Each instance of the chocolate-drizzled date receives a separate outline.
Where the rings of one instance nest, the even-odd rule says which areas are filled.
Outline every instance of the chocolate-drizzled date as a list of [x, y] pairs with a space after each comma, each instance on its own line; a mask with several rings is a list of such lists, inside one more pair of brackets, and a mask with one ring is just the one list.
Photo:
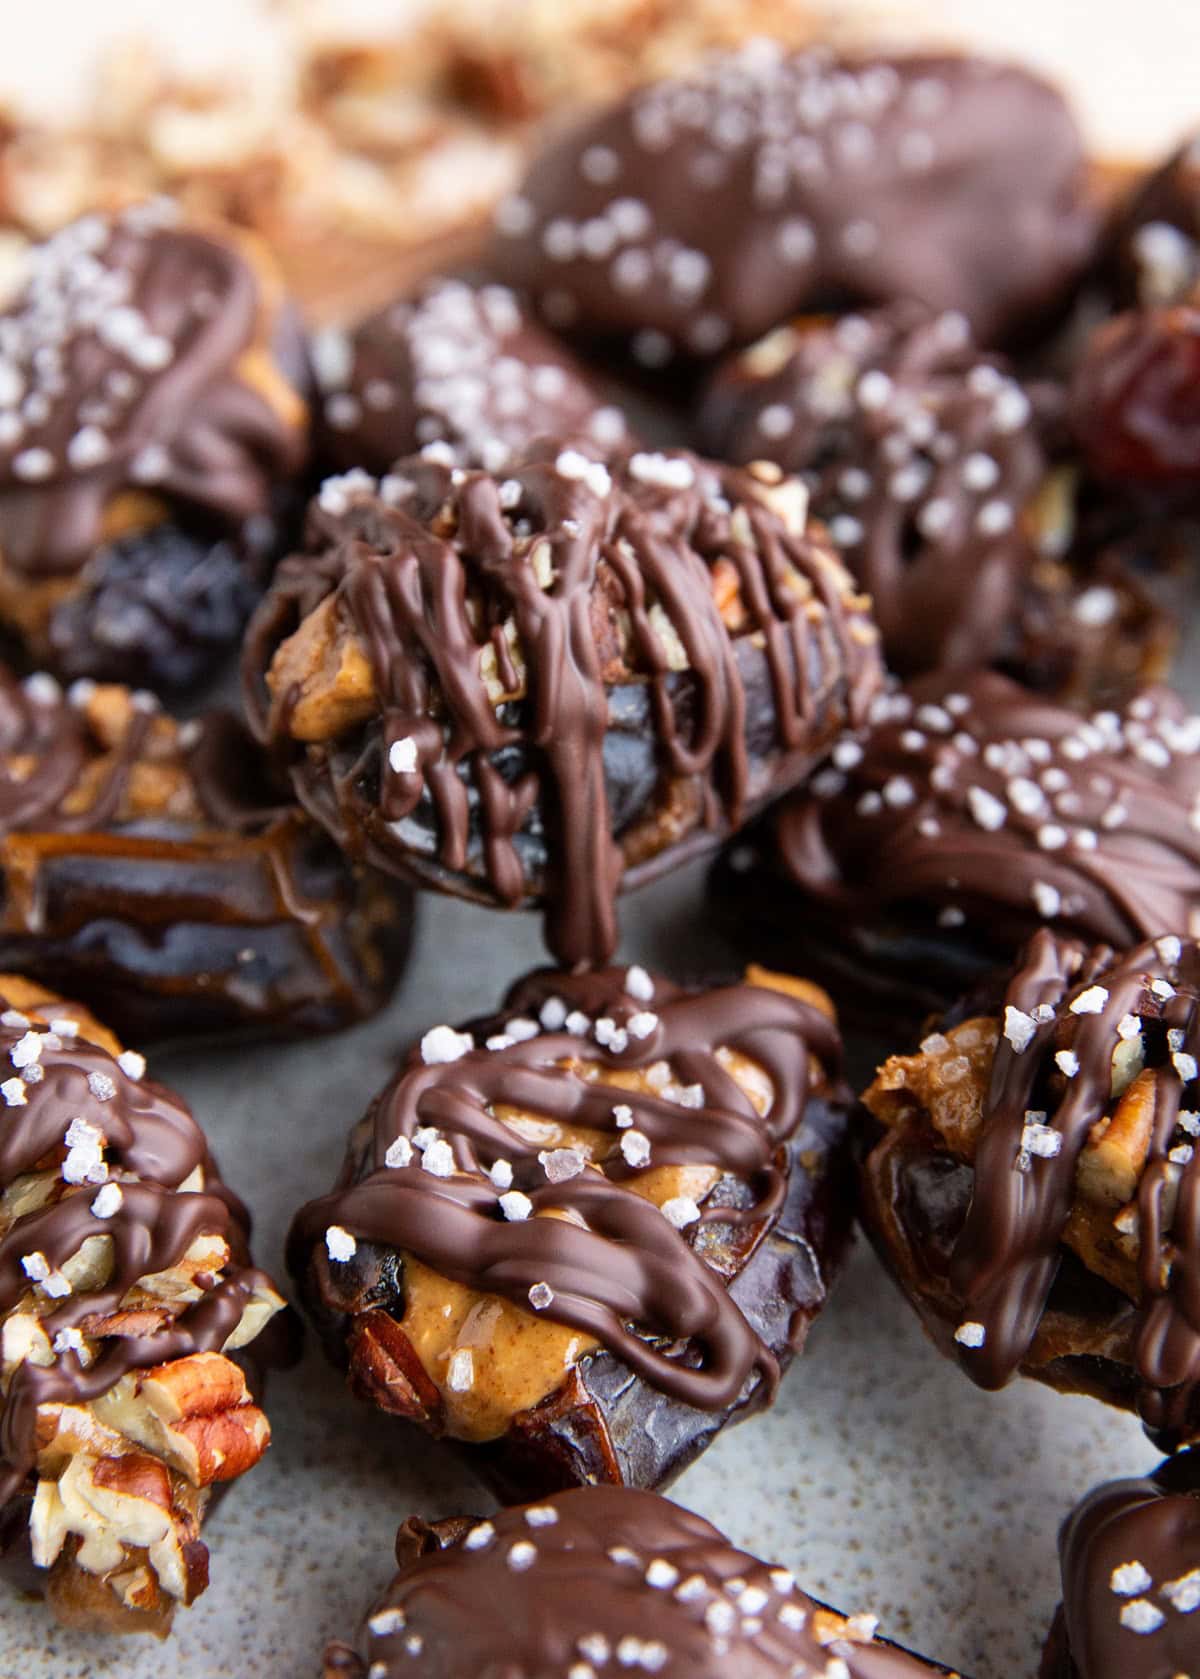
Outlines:
[[548, 146], [517, 194], [500, 204], [493, 260], [501, 276], [532, 295], [552, 326], [620, 341], [645, 368], [704, 362], [804, 311], [909, 300], [966, 314], [985, 343], [1028, 327], [1057, 306], [1090, 254], [1096, 221], [1086, 202], [1081, 138], [1062, 100], [1045, 82], [1007, 65], [950, 56], [840, 58], [819, 49], [788, 54], [762, 40], [709, 60], [690, 76], [648, 85]]
[[968, 999], [910, 1056], [892, 1057], [862, 1099], [884, 1131], [864, 1167], [864, 1213], [873, 1238], [938, 1344], [982, 1387], [999, 1388], [1019, 1370], [1063, 1389], [1086, 1392], [1138, 1411], [1149, 1433], [1169, 1446], [1195, 1438], [1200, 1427], [1200, 1258], [1197, 1053], [1200, 1049], [1200, 952], [1194, 940], [1168, 934], [1120, 956], [1042, 932], [1029, 942], [999, 997]]
[[1072, 544], [1074, 512], [1043, 445], [1045, 391], [1036, 405], [1002, 359], [980, 352], [961, 313], [934, 315], [912, 304], [869, 313], [797, 320], [721, 365], [709, 385], [698, 420], [703, 445], [716, 457], [738, 461], [767, 458], [802, 478], [846, 565], [871, 596], [889, 667], [902, 674], [996, 664], [1034, 686], [1097, 705], [1162, 676], [1171, 633], [1119, 553]]
[[260, 736], [287, 755], [298, 798], [349, 854], [414, 881], [504, 907], [543, 901], [550, 947], [565, 964], [608, 959], [617, 943], [615, 894], [715, 842], [817, 763], [840, 727], [857, 727], [882, 679], [876, 632], [866, 601], [820, 536], [806, 532], [804, 490], [767, 463], [749, 471], [721, 467], [684, 452], [630, 454], [606, 466], [574, 445], [547, 444], [502, 475], [456, 469], [418, 456], [401, 461], [379, 485], [360, 473], [326, 483], [310, 514], [307, 551], [284, 564], [252, 623], [243, 659], [247, 708]]
[[1200, 1626], [1195, 1619], [1200, 1603], [1200, 1452], [1192, 1449], [1167, 1460], [1150, 1476], [1102, 1484], [1085, 1497], [1065, 1521], [1058, 1537], [1064, 1596], [1044, 1653], [1040, 1679], [1167, 1679], [1194, 1671], [1200, 1650]]
[[33, 253], [30, 279], [0, 316], [0, 623], [32, 659], [68, 676], [126, 680], [156, 686], [183, 686], [208, 673], [238, 632], [284, 540], [308, 449], [307, 369], [302, 338], [271, 256], [248, 236], [226, 227], [182, 221], [173, 204], [156, 201], [74, 222]]
[[260, 750], [231, 717], [215, 713], [182, 727], [160, 711], [148, 695], [81, 682], [67, 695], [45, 674], [20, 684], [0, 668], [0, 966], [15, 968], [103, 1007], [115, 1027], [141, 1039], [239, 1033], [290, 1035], [337, 1028], [370, 1014], [385, 1001], [405, 959], [411, 920], [409, 896], [374, 874], [346, 863], [327, 836], [276, 790]]
[[804, 478], [812, 494], [812, 511], [823, 520], [847, 564], [872, 597], [889, 664], [903, 674], [988, 663], [1012, 637], [1018, 604], [1034, 562], [1033, 534], [1023, 518], [1048, 469], [1031, 402], [1003, 365], [980, 354], [961, 313], [931, 316], [916, 306], [903, 305], [873, 314], [797, 323], [778, 331], [720, 368], [707, 393], [699, 420], [703, 443], [715, 456], [741, 462], [766, 457]]
[[190, 1112], [171, 1091], [147, 1079], [144, 1057], [126, 1050], [85, 1011], [20, 978], [0, 975], [0, 1185], [5, 1211], [0, 1220], [0, 1526], [6, 1563], [29, 1554], [59, 1619], [96, 1630], [165, 1632], [177, 1603], [191, 1603], [207, 1583], [207, 1552], [198, 1535], [214, 1483], [234, 1479], [259, 1461], [270, 1430], [242, 1365], [251, 1344], [284, 1304], [268, 1278], [248, 1264], [246, 1211], [222, 1182]]
[[1171, 926], [1191, 929], [1200, 910], [1200, 832], [1195, 821], [1200, 785], [1200, 721], [1166, 688], [1142, 695], [1123, 710], [1082, 717], [993, 673], [926, 678], [877, 701], [872, 729], [834, 747], [831, 768], [781, 804], [749, 838], [735, 842], [716, 869], [711, 900], [747, 937], [762, 934], [772, 957], [810, 964], [848, 1014], [915, 1021], [945, 1007], [993, 966], [1010, 962], [1022, 942], [1044, 923], [1122, 949]]
[[636, 968], [576, 974], [547, 970], [515, 985], [496, 1019], [428, 1032], [352, 1136], [339, 1186], [297, 1214], [288, 1261], [330, 1351], [361, 1397], [463, 1444], [473, 1466], [510, 1497], [599, 1481], [654, 1486], [677, 1474], [728, 1421], [769, 1404], [781, 1372], [822, 1305], [848, 1236], [839, 1038], [817, 991], [759, 974], [759, 982], [689, 993]]
[[502, 1511], [488, 1520], [406, 1521], [396, 1537], [397, 1574], [366, 1620], [363, 1659], [345, 1645], [330, 1646], [325, 1655], [324, 1679], [402, 1679], [418, 1656], [429, 1679], [472, 1679], [484, 1672], [503, 1671], [507, 1679], [582, 1679], [609, 1666], [708, 1679], [917, 1679], [922, 1675], [956, 1676], [875, 1636], [877, 1616], [839, 1614], [803, 1593], [790, 1571], [738, 1550], [710, 1523], [653, 1494], [626, 1489], [596, 1488], [563, 1492], [540, 1504]]
[[580, 436], [604, 450], [618, 449], [632, 441], [622, 410], [603, 399], [589, 372], [531, 316], [522, 301], [505, 286], [439, 277], [374, 314], [348, 334], [328, 328], [313, 340], [314, 362], [323, 393], [321, 453], [342, 469], [362, 468], [383, 476], [396, 459], [432, 444], [443, 444], [456, 464], [500, 471], [538, 435]]

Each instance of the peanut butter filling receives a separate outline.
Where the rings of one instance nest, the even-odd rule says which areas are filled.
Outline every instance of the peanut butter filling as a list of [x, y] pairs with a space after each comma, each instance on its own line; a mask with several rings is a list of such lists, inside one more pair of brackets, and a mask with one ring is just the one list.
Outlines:
[[[596, 1339], [526, 1310], [498, 1296], [475, 1290], [438, 1274], [408, 1252], [402, 1252], [406, 1310], [399, 1323], [442, 1401], [444, 1429], [456, 1438], [479, 1443], [502, 1436], [515, 1416], [553, 1395], [580, 1359], [599, 1345]], [[629, 1172], [629, 1157], [622, 1151], [622, 1136], [568, 1125], [531, 1112], [497, 1105], [493, 1115], [518, 1136], [547, 1150], [576, 1150], [585, 1157], [584, 1171], [601, 1172], [613, 1166]], [[647, 1165], [622, 1179], [630, 1190], [660, 1208], [678, 1196], [701, 1204], [721, 1176], [717, 1166], [690, 1164]], [[665, 1060], [643, 1069], [615, 1069], [575, 1059], [560, 1064], [565, 1075], [604, 1082], [613, 1088], [677, 1099], [683, 1096]], [[767, 1113], [775, 1096], [772, 1084], [762, 1067], [742, 1054], [719, 1048], [716, 1057], [760, 1115]], [[809, 982], [754, 967], [747, 970], [746, 982], [799, 997], [832, 1017], [832, 1006], [826, 994]], [[547, 1211], [534, 1216], [569, 1217], [565, 1212]]]

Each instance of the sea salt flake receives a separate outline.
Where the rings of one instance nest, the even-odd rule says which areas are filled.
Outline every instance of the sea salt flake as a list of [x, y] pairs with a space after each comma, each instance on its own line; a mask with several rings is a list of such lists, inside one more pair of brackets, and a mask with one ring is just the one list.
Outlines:
[[102, 1187], [92, 1201], [90, 1211], [97, 1219], [109, 1219], [119, 1211], [123, 1203], [123, 1194], [119, 1184], [110, 1181]]
[[649, 1138], [641, 1131], [634, 1129], [628, 1129], [623, 1132], [620, 1141], [621, 1152], [627, 1164], [635, 1168], [645, 1167], [649, 1163], [651, 1156], [651, 1144]]
[[528, 1299], [535, 1311], [542, 1311], [546, 1309], [553, 1303], [554, 1294], [550, 1286], [543, 1281], [535, 1284], [528, 1290]]
[[391, 745], [388, 756], [389, 766], [395, 774], [408, 774], [416, 771], [418, 759], [417, 744], [414, 738], [410, 736], [395, 740]]
[[389, 1146], [385, 1153], [384, 1162], [386, 1167], [394, 1169], [401, 1169], [411, 1165], [414, 1153], [413, 1147], [409, 1137], [400, 1134]]
[[398, 1608], [389, 1608], [376, 1613], [369, 1618], [368, 1625], [370, 1632], [376, 1637], [386, 1637], [403, 1630], [406, 1624], [406, 1617], [404, 1611]]
[[326, 1246], [330, 1259], [337, 1262], [348, 1262], [357, 1251], [357, 1242], [355, 1237], [343, 1227], [332, 1224], [326, 1231]]
[[1137, 1598], [1122, 1606], [1119, 1618], [1121, 1625], [1138, 1634], [1147, 1635], [1157, 1631], [1164, 1623], [1166, 1616], [1146, 1598]]
[[1161, 1595], [1167, 1599], [1179, 1614], [1193, 1614], [1200, 1606], [1200, 1567], [1175, 1580], [1165, 1583], [1159, 1588]]
[[533, 1203], [529, 1197], [520, 1191], [511, 1190], [499, 1197], [499, 1204], [506, 1220], [513, 1222], [523, 1222], [531, 1216], [533, 1209]]
[[1009, 1004], [1005, 1007], [1004, 1035], [1017, 1055], [1023, 1053], [1036, 1034], [1036, 1025], [1033, 1017], [1013, 1005]]
[[490, 1521], [484, 1521], [470, 1529], [463, 1540], [463, 1549], [469, 1551], [475, 1551], [485, 1548], [495, 1536], [495, 1527]]
[[684, 1196], [669, 1198], [660, 1209], [664, 1216], [675, 1228], [680, 1230], [700, 1219], [700, 1210], [694, 1199]]
[[25, 1081], [14, 1076], [0, 1084], [0, 1095], [7, 1106], [21, 1106], [27, 1104], [27, 1089]]
[[1101, 1014], [1110, 996], [1106, 988], [1094, 984], [1072, 1000], [1069, 1006], [1070, 1012], [1076, 1015]]
[[538, 1159], [549, 1182], [554, 1183], [565, 1182], [579, 1175], [585, 1168], [588, 1157], [582, 1149], [575, 1147], [539, 1151]]
[[633, 965], [627, 971], [625, 979], [625, 992], [637, 1001], [648, 1002], [652, 1000], [654, 995], [654, 983], [647, 971], [639, 965]]
[[986, 1330], [984, 1325], [976, 1321], [965, 1321], [958, 1326], [954, 1333], [954, 1338], [956, 1342], [970, 1349], [978, 1349], [984, 1345], [986, 1338]]
[[525, 1510], [524, 1519], [529, 1526], [536, 1528], [541, 1528], [556, 1525], [559, 1519], [557, 1510], [553, 1506], [547, 1505], [531, 1505]]
[[117, 1064], [125, 1075], [133, 1081], [140, 1081], [145, 1074], [147, 1065], [145, 1057], [138, 1052], [127, 1050], [120, 1053], [117, 1058]]
[[1171, 1057], [1172, 1063], [1177, 1074], [1184, 1083], [1191, 1082], [1197, 1078], [1198, 1069], [1196, 1056], [1182, 1052], [1174, 1052]]
[[459, 1032], [447, 1025], [439, 1025], [427, 1031], [421, 1039], [420, 1050], [422, 1061], [427, 1065], [441, 1065], [456, 1062], [471, 1051], [474, 1046], [472, 1037], [468, 1034]]

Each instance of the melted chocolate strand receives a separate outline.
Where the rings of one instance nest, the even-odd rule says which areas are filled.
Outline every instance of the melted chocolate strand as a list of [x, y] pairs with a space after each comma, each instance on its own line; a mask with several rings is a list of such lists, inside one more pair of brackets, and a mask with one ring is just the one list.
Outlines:
[[[770, 670], [776, 751], [785, 757], [771, 784], [784, 786], [807, 768], [819, 702], [809, 672], [842, 694], [844, 716], [855, 727], [879, 678], [874, 632], [841, 567], [812, 540], [794, 537], [764, 503], [764, 486], [748, 475], [682, 455], [634, 455], [613, 473], [569, 448], [514, 468], [506, 480], [415, 459], [399, 462], [384, 485], [392, 504], [348, 482], [326, 488], [312, 512], [311, 553], [285, 563], [247, 638], [248, 705], [261, 733], [286, 743], [296, 692], [277, 693], [268, 713], [260, 683], [279, 643], [330, 594], [366, 649], [383, 726], [340, 771], [319, 746], [293, 772], [300, 799], [345, 847], [396, 873], [405, 869], [396, 829], [427, 799], [434, 806], [439, 859], [446, 870], [462, 870], [478, 819], [492, 898], [513, 906], [526, 891], [519, 837], [538, 796], [556, 840], [547, 892], [550, 948], [566, 965], [607, 960], [616, 944], [615, 896], [624, 866], [606, 801], [604, 751], [611, 683], [598, 644], [597, 623], [611, 589], [628, 618], [632, 678], [650, 685], [660, 764], [672, 776], [704, 779], [703, 825], [735, 828], [744, 817], [752, 770], [737, 644], [715, 602], [712, 569], [721, 559], [734, 568], [747, 624], [737, 637], [760, 638]], [[495, 647], [501, 681], [518, 687], [505, 632], [514, 627], [528, 686], [520, 712], [491, 698], [478, 669], [483, 646]], [[673, 701], [681, 651], [695, 696], [691, 722], [682, 722]], [[507, 779], [496, 756], [527, 747], [539, 768]], [[389, 749], [400, 740], [414, 743], [415, 769], [392, 769]], [[478, 817], [472, 817], [470, 782], [478, 792]]]
[[791, 1574], [736, 1549], [708, 1522], [649, 1492], [598, 1487], [560, 1493], [539, 1505], [501, 1510], [486, 1523], [454, 1523], [455, 1538], [414, 1521], [402, 1528], [396, 1545], [401, 1571], [372, 1611], [369, 1659], [380, 1679], [397, 1679], [411, 1672], [416, 1651], [427, 1679], [464, 1679], [482, 1673], [503, 1673], [506, 1679], [568, 1679], [571, 1673], [616, 1667], [714, 1679], [819, 1679], [836, 1671], [855, 1679], [909, 1679], [943, 1670], [871, 1637], [869, 1627], [850, 1624], [851, 1636], [839, 1636], [832, 1614], [795, 1587]]
[[[1033, 1343], [1057, 1270], [1063, 1234], [1073, 1205], [1079, 1159], [1095, 1125], [1113, 1110], [1116, 1051], [1135, 1038], [1154, 1083], [1152, 1130], [1137, 1193], [1141, 1306], [1134, 1361], [1144, 1387], [1140, 1407], [1148, 1428], [1157, 1432], [1183, 1428], [1200, 1384], [1200, 1166], [1180, 1110], [1190, 1117], [1200, 1100], [1196, 1059], [1200, 1056], [1200, 945], [1168, 936], [1117, 959], [1103, 947], [1085, 956], [1081, 948], [1042, 931], [1032, 942], [1007, 991], [1004, 1031], [997, 1046], [975, 1166], [974, 1195], [952, 1258], [951, 1281], [962, 1302], [964, 1319], [985, 1331], [981, 1346], [960, 1346], [961, 1363], [979, 1385], [999, 1388], [1013, 1375]], [[1031, 1114], [1052, 1128], [1059, 1141], [1054, 1154], [1028, 1154], [1022, 1138]]]
[[1059, 1544], [1063, 1584], [1063, 1611], [1073, 1672], [1083, 1679], [1170, 1679], [1195, 1672], [1200, 1629], [1195, 1616], [1200, 1605], [1200, 1495], [1196, 1481], [1195, 1452], [1189, 1452], [1163, 1466], [1155, 1476], [1107, 1483], [1085, 1498], [1062, 1527]]
[[35, 252], [32, 279], [0, 321], [0, 362], [4, 389], [25, 393], [20, 419], [14, 413], [0, 443], [0, 527], [5, 564], [36, 577], [78, 572], [102, 538], [105, 512], [115, 495], [133, 487], [180, 498], [233, 524], [270, 512], [273, 481], [300, 468], [305, 454], [304, 412], [297, 393], [288, 391], [287, 417], [239, 375], [238, 363], [260, 330], [261, 289], [255, 270], [238, 243], [177, 223], [173, 205], [159, 201], [76, 221]]
[[[124, 1374], [204, 1350], [219, 1350], [239, 1323], [245, 1302], [267, 1278], [246, 1266], [247, 1217], [243, 1206], [218, 1178], [201, 1133], [186, 1106], [165, 1087], [131, 1074], [105, 1050], [82, 1039], [23, 1024], [24, 1016], [14, 1013], [0, 1021], [0, 1059], [9, 1069], [0, 1107], [0, 1191], [61, 1158], [71, 1124], [82, 1123], [103, 1137], [104, 1171], [76, 1184], [64, 1182], [60, 1198], [17, 1218], [0, 1240], [0, 1318], [13, 1310], [34, 1285], [22, 1261], [38, 1254], [54, 1273], [92, 1237], [109, 1236], [112, 1268], [103, 1287], [67, 1294], [40, 1320], [51, 1341], [60, 1329], [82, 1327], [115, 1311], [140, 1278], [175, 1267], [199, 1234], [222, 1236], [234, 1261], [197, 1302], [161, 1329], [149, 1335], [103, 1335], [93, 1363], [85, 1367], [75, 1352], [63, 1351], [49, 1368], [22, 1363], [14, 1373], [0, 1409], [0, 1507], [18, 1490], [35, 1461], [37, 1406], [49, 1402], [85, 1403], [110, 1389]], [[121, 1204], [104, 1218], [91, 1210], [99, 1182], [118, 1183]], [[183, 1192], [178, 1188], [200, 1167], [206, 1190]]]
[[[492, 1049], [474, 1048], [451, 1062], [425, 1065], [417, 1052], [372, 1109], [372, 1141], [354, 1183], [303, 1208], [290, 1235], [289, 1262], [298, 1274], [334, 1224], [364, 1240], [411, 1254], [442, 1275], [527, 1308], [540, 1283], [551, 1292], [542, 1314], [595, 1337], [655, 1387], [700, 1408], [720, 1411], [733, 1403], [756, 1370], [771, 1387], [779, 1371], [721, 1281], [659, 1209], [623, 1184], [630, 1174], [619, 1154], [562, 1182], [546, 1184], [538, 1149], [494, 1115], [501, 1105], [619, 1138], [618, 1110], [625, 1109], [650, 1142], [654, 1165], [707, 1163], [752, 1186], [752, 1206], [703, 1208], [697, 1222], [753, 1223], [770, 1217], [782, 1198], [786, 1168], [783, 1146], [802, 1118], [813, 1058], [832, 1077], [841, 1062], [836, 1028], [812, 1006], [770, 990], [740, 985], [691, 995], [657, 979], [652, 1003], [644, 1007], [625, 994], [623, 971], [536, 975], [509, 994], [507, 1007], [522, 1018], [561, 1020], [566, 1010], [586, 1036], [556, 1028]], [[582, 1077], [568, 1065], [575, 1059], [622, 1072], [668, 1062], [677, 1099]], [[433, 1127], [453, 1148], [455, 1176], [434, 1176], [414, 1153], [409, 1166], [388, 1166], [385, 1159], [399, 1138], [418, 1141], [421, 1127]], [[719, 1045], [763, 1067], [774, 1087], [770, 1110], [762, 1117], [718, 1059]], [[557, 1208], [571, 1216], [507, 1222], [488, 1172], [498, 1159], [511, 1162], [513, 1187], [529, 1195], [535, 1212]], [[651, 1343], [655, 1337], [700, 1343], [704, 1356], [696, 1368]]]

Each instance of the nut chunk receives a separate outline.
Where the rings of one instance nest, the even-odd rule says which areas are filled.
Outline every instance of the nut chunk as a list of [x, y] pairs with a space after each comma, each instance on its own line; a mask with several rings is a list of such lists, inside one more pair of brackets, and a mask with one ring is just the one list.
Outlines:
[[729, 1420], [764, 1407], [824, 1301], [847, 1240], [851, 1207], [845, 1168], [846, 1117], [838, 1035], [820, 991], [759, 972], [751, 983], [689, 993], [638, 968], [574, 974], [544, 969], [517, 984], [494, 1020], [430, 1029], [353, 1134], [336, 1190], [302, 1209], [292, 1228], [288, 1260], [334, 1358], [348, 1366], [352, 1387], [370, 1402], [463, 1443], [471, 1464], [513, 1497], [599, 1481], [657, 1486], [687, 1465]]
[[538, 898], [548, 907], [548, 943], [564, 964], [607, 961], [616, 945], [614, 893], [715, 842], [810, 770], [842, 727], [858, 727], [882, 678], [877, 633], [866, 601], [820, 535], [806, 530], [805, 490], [772, 465], [728, 469], [680, 451], [631, 453], [605, 464], [575, 443], [547, 444], [501, 475], [460, 469], [421, 456], [402, 459], [379, 484], [360, 471], [326, 483], [311, 510], [307, 552], [284, 563], [248, 632], [244, 670], [248, 708], [261, 736], [290, 757], [298, 797], [348, 853], [408, 879], [508, 908]]
[[1091, 950], [1043, 930], [1028, 944], [1001, 996], [964, 1008], [924, 1041], [918, 1054], [889, 1059], [863, 1098], [884, 1132], [865, 1164], [864, 1211], [873, 1238], [935, 1340], [981, 1387], [999, 1388], [1020, 1370], [1063, 1390], [1085, 1392], [1139, 1412], [1151, 1436], [1172, 1446], [1200, 1437], [1200, 1241], [1195, 1210], [1200, 1201], [1200, 1016], [1200, 944], [1169, 934], [1118, 957], [1104, 945]]
[[202, 1134], [179, 1097], [145, 1077], [145, 1064], [83, 1010], [20, 978], [0, 975], [0, 1055], [9, 1076], [0, 1084], [0, 1519], [6, 1561], [14, 1563], [27, 1547], [37, 1568], [46, 1571], [46, 1596], [61, 1621], [108, 1630], [166, 1632], [176, 1603], [191, 1603], [207, 1584], [208, 1554], [199, 1532], [212, 1487], [253, 1467], [270, 1441], [269, 1422], [255, 1401], [255, 1366], [244, 1352], [284, 1304], [267, 1277], [248, 1265], [245, 1212], [215, 1171]]
[[601, 1488], [563, 1492], [541, 1504], [503, 1510], [487, 1521], [456, 1518], [431, 1524], [413, 1518], [401, 1525], [395, 1545], [399, 1571], [366, 1620], [366, 1660], [343, 1644], [326, 1649], [324, 1679], [401, 1679], [417, 1670], [448, 1679], [475, 1679], [482, 1674], [581, 1679], [602, 1670], [689, 1675], [696, 1679], [920, 1679], [920, 1675], [956, 1676], [875, 1636], [876, 1615], [843, 1616], [801, 1592], [790, 1572], [737, 1549], [709, 1522], [647, 1491]]

